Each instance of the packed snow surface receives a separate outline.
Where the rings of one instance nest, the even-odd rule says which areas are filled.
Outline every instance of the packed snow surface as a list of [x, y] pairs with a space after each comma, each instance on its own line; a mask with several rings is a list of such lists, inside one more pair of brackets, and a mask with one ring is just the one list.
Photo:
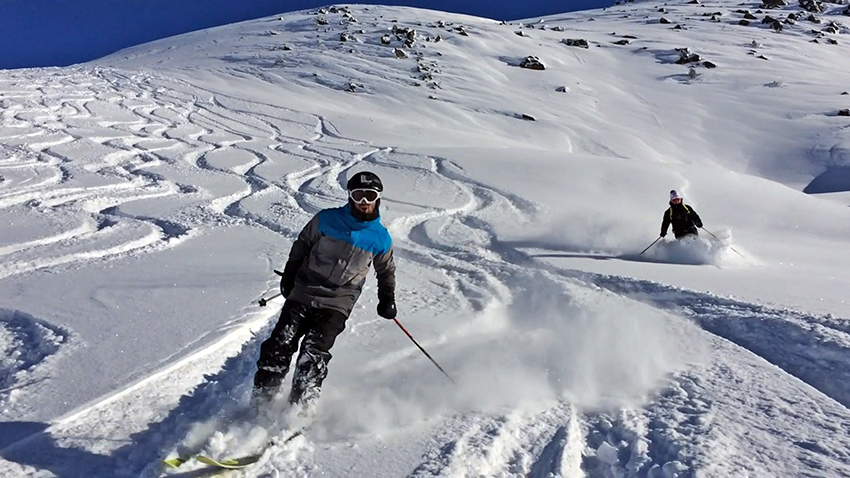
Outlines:
[[[823, 12], [716, 1], [705, 3], [635, 3], [508, 24], [473, 17], [401, 7], [338, 6], [274, 16], [165, 39], [74, 67], [0, 71], [0, 442], [0, 475], [22, 477], [205, 476], [203, 465], [192, 461], [169, 473], [158, 460], [197, 450], [222, 459], [273, 443], [244, 476], [328, 476], [739, 477], [850, 476], [850, 196], [848, 119], [850, 72], [844, 6], [823, 3]], [[257, 418], [231, 420], [245, 412], [259, 347], [280, 313], [280, 298], [261, 308], [257, 300], [277, 294], [277, 275], [298, 232], [317, 211], [345, 203], [345, 181], [362, 169], [376, 172], [385, 183], [381, 218], [393, 236], [397, 266], [399, 320], [452, 378], [442, 375], [394, 323], [377, 317], [373, 277], [339, 338], [315, 417], [303, 434], [283, 443], [300, 418], [279, 401]], [[695, 239], [658, 239], [671, 188], [680, 192], [706, 225]]]

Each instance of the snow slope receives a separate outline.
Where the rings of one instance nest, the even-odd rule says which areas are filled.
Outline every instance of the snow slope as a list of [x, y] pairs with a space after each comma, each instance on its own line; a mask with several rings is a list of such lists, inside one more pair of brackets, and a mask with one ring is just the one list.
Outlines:
[[[258, 420], [264, 427], [220, 422], [245, 405], [260, 343], [279, 314], [279, 300], [260, 308], [256, 301], [278, 289], [273, 270], [282, 266], [293, 238], [315, 212], [345, 201], [344, 184], [355, 171], [373, 170], [387, 185], [381, 213], [397, 248], [400, 320], [458, 383], [449, 382], [393, 324], [375, 316], [375, 283], [371, 280], [337, 344], [315, 422], [302, 437], [269, 449], [246, 476], [850, 476], [850, 314], [847, 245], [850, 238], [850, 184], [846, 179], [846, 116], [845, 26], [818, 35], [845, 7], [784, 23], [778, 33], [767, 23], [738, 24], [745, 14], [785, 18], [799, 6], [757, 12], [759, 5], [716, 2], [700, 5], [638, 3], [514, 24], [403, 7], [348, 6], [287, 14], [160, 40], [75, 68], [4, 71], [0, 77], [0, 210], [5, 226], [0, 237], [0, 451], [2, 476], [160, 476], [159, 458], [192, 448], [225, 457], [286, 433], [286, 411]], [[701, 214], [707, 230], [691, 245], [666, 239], [640, 254], [657, 236], [670, 188]], [[531, 54], [546, 66], [541, 72], [518, 66]], [[204, 476], [193, 462], [174, 476]], [[678, 65], [682, 47], [702, 58]], [[567, 45], [585, 39], [589, 48]]]

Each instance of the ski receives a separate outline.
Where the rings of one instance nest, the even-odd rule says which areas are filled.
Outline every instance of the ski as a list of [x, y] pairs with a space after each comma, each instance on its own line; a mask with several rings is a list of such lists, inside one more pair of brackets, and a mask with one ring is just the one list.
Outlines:
[[[174, 470], [180, 468], [181, 466], [194, 459], [201, 453], [199, 449], [196, 451], [184, 451], [183, 454], [168, 458], [162, 458], [158, 459], [158, 462], [164, 465], [168, 469]], [[219, 422], [221, 423], [232, 423], [243, 418], [249, 414], [252, 411], [247, 409], [245, 410], [238, 410]]]
[[176, 457], [168, 459], [162, 459], [159, 461], [167, 467], [171, 469], [176, 469], [189, 460], [192, 457]]
[[241, 469], [246, 467], [259, 461], [262, 456], [268, 448], [276, 444], [285, 445], [297, 437], [302, 435], [303, 430], [297, 430], [281, 442], [277, 443], [273, 441], [269, 443], [259, 451], [248, 455], [234, 458], [224, 458], [219, 460], [203, 455], [194, 456], [196, 460], [206, 465], [224, 469]]
[[217, 460], [203, 455], [199, 455], [196, 457], [197, 461], [207, 465], [225, 469], [241, 469], [259, 461], [262, 455], [265, 450], [261, 452], [237, 458]]

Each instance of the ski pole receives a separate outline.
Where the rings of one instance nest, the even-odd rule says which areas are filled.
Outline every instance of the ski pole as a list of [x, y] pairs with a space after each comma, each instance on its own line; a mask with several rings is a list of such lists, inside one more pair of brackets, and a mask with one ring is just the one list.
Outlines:
[[[263, 307], [264, 306], [271, 300], [278, 297], [282, 295], [282, 293], [279, 293], [267, 298], [260, 298], [258, 301], [259, 306]], [[274, 273], [282, 277], [283, 273], [277, 270], [274, 270]]]
[[[722, 242], [718, 237], [706, 229], [702, 227], [699, 227], [716, 239]], [[743, 258], [745, 258], [745, 256], [732, 247], [730, 245], [730, 249], [737, 254]]]
[[428, 353], [423, 347], [421, 347], [413, 337], [403, 326], [398, 320], [394, 318], [394, 321], [398, 326], [413, 342], [419, 349], [452, 383], [456, 385], [456, 383], [451, 377]]
[[644, 253], [656, 243], [662, 238], [660, 235], [659, 237], [643, 250], [639, 255], [641, 255]]
[[263, 307], [264, 306], [271, 300], [283, 295], [280, 293], [274, 295], [267, 298], [260, 298], [258, 301], [259, 306]]

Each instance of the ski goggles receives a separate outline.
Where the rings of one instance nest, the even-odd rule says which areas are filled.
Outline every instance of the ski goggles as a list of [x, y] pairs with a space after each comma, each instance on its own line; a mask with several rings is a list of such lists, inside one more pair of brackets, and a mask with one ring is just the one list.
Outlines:
[[359, 188], [361, 189], [354, 189], [349, 191], [349, 196], [352, 201], [359, 204], [369, 203], [373, 203], [377, 201], [381, 196], [380, 192], [373, 189]]

